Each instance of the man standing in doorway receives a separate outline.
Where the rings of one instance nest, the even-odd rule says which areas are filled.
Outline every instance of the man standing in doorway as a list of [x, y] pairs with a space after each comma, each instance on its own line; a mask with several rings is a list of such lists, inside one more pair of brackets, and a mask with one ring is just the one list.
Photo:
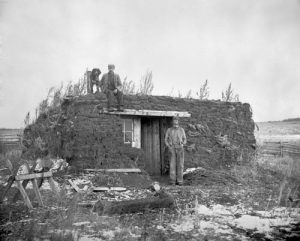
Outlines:
[[108, 100], [107, 105], [109, 113], [115, 110], [112, 107], [113, 100], [113, 96], [116, 96], [118, 104], [118, 111], [124, 111], [123, 104], [123, 99], [122, 84], [120, 80], [120, 78], [118, 74], [114, 73], [115, 67], [113, 64], [109, 64], [108, 67], [108, 73], [104, 74], [101, 79], [100, 84], [101, 89], [106, 95]]
[[172, 185], [179, 184], [177, 185], [182, 185], [183, 183], [183, 179], [184, 157], [184, 151], [183, 147], [186, 143], [186, 137], [185, 132], [183, 128], [179, 126], [179, 120], [176, 116], [173, 119], [173, 127], [169, 128], [168, 129], [165, 136], [165, 143], [166, 145], [169, 149], [171, 153], [170, 168], [170, 180]]

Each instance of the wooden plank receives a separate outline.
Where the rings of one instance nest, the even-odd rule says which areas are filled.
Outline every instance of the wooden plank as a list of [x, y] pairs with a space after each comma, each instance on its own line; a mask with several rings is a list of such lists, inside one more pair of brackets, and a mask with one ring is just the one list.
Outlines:
[[108, 191], [111, 189], [108, 187], [94, 187], [93, 190], [93, 192], [103, 192]]
[[286, 147], [296, 148], [300, 148], [300, 145], [287, 143], [284, 143], [283, 146]]
[[153, 134], [152, 139], [153, 153], [154, 169], [154, 173], [155, 175], [159, 175], [161, 174], [161, 170], [160, 153], [160, 146], [159, 129], [159, 121], [160, 120], [157, 119], [153, 120]]
[[142, 121], [142, 147], [145, 153], [145, 168], [147, 172], [149, 172], [151, 171], [150, 154], [149, 147], [148, 134], [149, 124], [148, 126], [149, 120], [148, 118], [144, 118]]
[[266, 145], [263, 145], [263, 147], [267, 147], [276, 148], [280, 148], [280, 145], [277, 145], [270, 144]]
[[161, 168], [160, 166], [161, 171], [161, 175], [163, 175], [164, 168], [165, 164], [164, 156], [165, 146], [164, 141], [165, 131], [164, 124], [166, 120], [165, 118], [161, 118], [160, 121], [159, 125], [160, 131], [160, 160]]
[[284, 150], [286, 151], [283, 152], [294, 154], [300, 154], [300, 151]]
[[280, 149], [276, 149], [266, 148], [262, 150], [265, 151], [269, 151], [280, 152]]
[[300, 149], [283, 149], [283, 152], [289, 152], [300, 153]]
[[14, 133], [6, 133], [0, 134], [0, 136], [22, 136], [22, 135], [19, 131], [18, 133], [16, 132]]
[[91, 76], [91, 71], [88, 71], [87, 69], [86, 74], [87, 88], [87, 92], [90, 93], [92, 93], [93, 92], [92, 87], [90, 76]]
[[155, 169], [154, 170], [153, 157], [153, 147], [152, 143], [153, 133], [153, 128], [151, 119], [150, 118], [147, 124], [147, 149], [148, 147], [147, 153], [149, 160], [149, 166], [150, 174], [153, 174]]
[[167, 160], [168, 156], [168, 151], [165, 144], [165, 135], [168, 128], [172, 126], [172, 119], [170, 118], [161, 118], [160, 121], [160, 143], [161, 161], [161, 174], [164, 175], [166, 171], [165, 168], [166, 166], [166, 162], [169, 162], [169, 160]]
[[17, 175], [15, 178], [17, 181], [30, 179], [39, 178], [45, 178], [52, 177], [52, 172], [46, 172], [42, 173], [38, 173], [30, 174], [25, 174]]
[[77, 185], [70, 180], [68, 180], [68, 181], [74, 190], [79, 193], [82, 191]]
[[280, 146], [280, 141], [264, 141], [263, 144], [279, 144]]
[[19, 142], [20, 140], [20, 138], [1, 138], [0, 136], [0, 141], [3, 142]]
[[[41, 195], [39, 191], [38, 182], [37, 184], [37, 179], [32, 179], [33, 189], [35, 193], [37, 199], [40, 206], [44, 206]], [[24, 183], [26, 181], [25, 179]]]
[[262, 150], [267, 151], [271, 151], [276, 152], [280, 152], [280, 149], [270, 148], [266, 148]]
[[133, 120], [133, 146], [131, 147], [140, 148], [141, 148], [141, 118], [139, 117], [135, 117]]
[[191, 114], [187, 112], [175, 111], [167, 111], [149, 110], [142, 110], [128, 109], [124, 109], [124, 111], [122, 112], [115, 111], [113, 112], [109, 112], [105, 109], [100, 111], [102, 113], [112, 114], [117, 115], [127, 115], [144, 116], [148, 116], [167, 117], [176, 117], [174, 116], [181, 117], [191, 117]]
[[269, 152], [276, 153], [280, 153], [280, 151], [278, 150], [274, 150], [266, 149], [262, 151], [265, 152]]
[[112, 191], [116, 191], [121, 192], [128, 190], [126, 188], [122, 187], [110, 187], [111, 192]]
[[33, 207], [27, 194], [20, 181], [16, 181], [17, 186], [25, 202], [25, 203], [29, 209], [33, 209]]
[[84, 169], [85, 171], [94, 172], [107, 172], [114, 173], [112, 172], [119, 173], [140, 173], [142, 172], [141, 169], [137, 168], [122, 168], [118, 169]]

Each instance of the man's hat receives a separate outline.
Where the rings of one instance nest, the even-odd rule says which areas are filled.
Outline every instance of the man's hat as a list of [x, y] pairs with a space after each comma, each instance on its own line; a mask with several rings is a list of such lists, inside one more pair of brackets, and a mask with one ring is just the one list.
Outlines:
[[111, 69], [115, 69], [115, 65], [113, 64], [108, 64], [108, 69], [110, 70]]

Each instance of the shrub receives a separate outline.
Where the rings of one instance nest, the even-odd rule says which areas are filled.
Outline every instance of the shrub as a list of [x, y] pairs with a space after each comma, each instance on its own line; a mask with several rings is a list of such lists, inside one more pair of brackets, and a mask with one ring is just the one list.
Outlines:
[[231, 82], [228, 87], [225, 91], [224, 93], [222, 90], [222, 101], [229, 102], [239, 102], [239, 95], [234, 93], [234, 91], [232, 87]]

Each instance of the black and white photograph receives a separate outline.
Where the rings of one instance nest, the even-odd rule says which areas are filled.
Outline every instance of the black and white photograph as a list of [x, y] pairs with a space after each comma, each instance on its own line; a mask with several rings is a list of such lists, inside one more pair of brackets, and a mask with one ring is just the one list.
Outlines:
[[300, 0], [73, 0], [0, 0], [0, 241], [247, 241], [300, 240]]

